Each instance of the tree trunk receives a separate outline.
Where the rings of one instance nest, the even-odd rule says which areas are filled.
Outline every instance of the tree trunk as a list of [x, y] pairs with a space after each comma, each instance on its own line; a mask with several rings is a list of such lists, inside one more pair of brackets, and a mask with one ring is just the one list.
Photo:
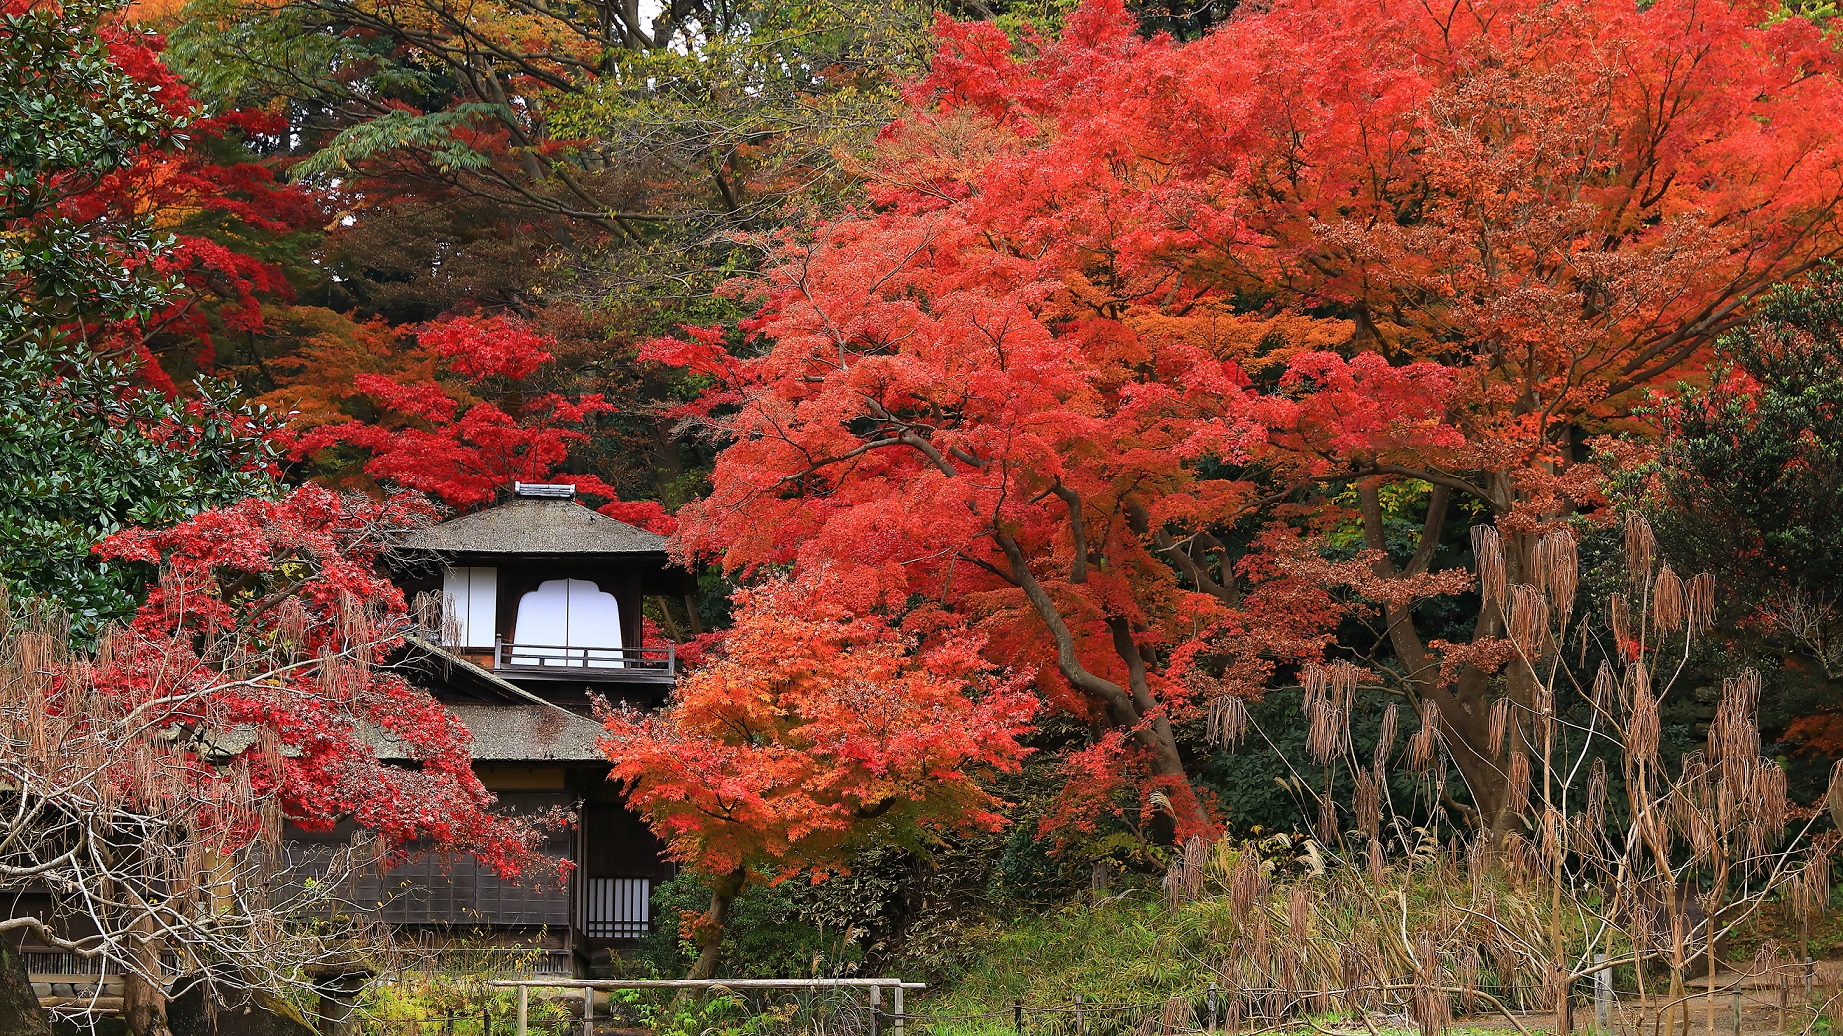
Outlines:
[[0, 935], [0, 1031], [12, 1036], [51, 1036], [52, 1032], [49, 1017], [40, 1005], [37, 995], [32, 986], [23, 956], [13, 943], [11, 934]]
[[735, 898], [740, 894], [746, 882], [746, 869], [739, 869], [713, 879], [711, 905], [709, 911], [697, 926], [696, 942], [700, 948], [700, 955], [687, 976], [691, 979], [709, 979], [715, 977], [720, 960], [721, 945]]
[[[1511, 807], [1508, 772], [1511, 755], [1531, 749], [1521, 723], [1510, 723], [1504, 746], [1490, 743], [1490, 715], [1497, 693], [1506, 693], [1527, 712], [1532, 697], [1529, 677], [1512, 666], [1501, 692], [1496, 679], [1472, 666], [1462, 664], [1450, 686], [1444, 681], [1440, 663], [1430, 654], [1417, 628], [1411, 603], [1393, 603], [1383, 606], [1388, 638], [1419, 701], [1438, 710], [1441, 736], [1474, 801], [1477, 828], [1494, 842], [1519, 819]], [[1412, 578], [1430, 569], [1450, 507], [1451, 491], [1437, 485], [1431, 494], [1427, 513], [1414, 555], [1400, 570], [1389, 557], [1377, 482], [1371, 481], [1357, 487], [1367, 546], [1379, 553], [1372, 570], [1382, 578]], [[1522, 581], [1528, 544], [1513, 536], [1505, 543], [1506, 563], [1511, 583]], [[1477, 618], [1472, 640], [1503, 635], [1502, 624], [1489, 607]]]
[[[1058, 667], [1072, 687], [1103, 706], [1113, 726], [1124, 731], [1147, 752], [1153, 777], [1184, 793], [1171, 801], [1170, 819], [1173, 830], [1202, 830], [1210, 820], [1190, 790], [1189, 779], [1162, 704], [1153, 697], [1146, 675], [1144, 659], [1134, 644], [1126, 619], [1114, 616], [1108, 619], [1116, 654], [1125, 664], [1129, 678], [1127, 687], [1089, 670], [1078, 653], [1074, 636], [1050, 593], [1031, 570], [1021, 547], [1014, 538], [1000, 532], [993, 537], [1008, 559], [1010, 579], [1025, 595], [1057, 644]], [[1070, 576], [1071, 582], [1085, 582], [1085, 565]], [[1075, 555], [1085, 558], [1085, 533]], [[1079, 513], [1078, 506], [1071, 504], [1072, 512]]]
[[161, 973], [161, 942], [155, 937], [156, 928], [152, 916], [137, 920], [131, 931], [132, 949], [136, 965], [124, 974], [123, 1019], [129, 1030], [137, 1036], [170, 1036], [165, 989], [161, 983], [143, 978], [143, 974], [158, 977]]
[[1555, 976], [1553, 981], [1556, 991], [1556, 996], [1554, 1016], [1557, 1036], [1570, 1036], [1572, 1025], [1572, 1005], [1569, 985], [1567, 981], [1567, 964], [1563, 961], [1559, 961], [1554, 964]]
[[137, 976], [130, 974], [124, 976], [123, 1019], [129, 1030], [137, 1036], [170, 1036], [164, 992], [156, 986]]

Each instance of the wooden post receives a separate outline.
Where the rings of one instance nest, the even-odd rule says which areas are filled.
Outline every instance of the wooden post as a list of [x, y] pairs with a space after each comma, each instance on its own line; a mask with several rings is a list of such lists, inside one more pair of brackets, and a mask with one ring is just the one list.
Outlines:
[[486, 1006], [482, 1006], [482, 1036], [491, 1036], [490, 1008]]
[[1078, 994], [1075, 998], [1075, 1016], [1077, 1036], [1086, 1036], [1086, 1031], [1084, 1007], [1084, 998]]
[[1809, 952], [1809, 915], [1801, 912], [1799, 930], [1799, 957], [1807, 961], [1811, 960]]
[[880, 1036], [880, 1023], [881, 995], [882, 987], [872, 985], [869, 991], [870, 1015], [870, 1036]]
[[1786, 1031], [1786, 1015], [1789, 998], [1789, 978], [1781, 968], [1780, 974], [1777, 1028], [1782, 1033]]
[[1733, 1019], [1732, 1023], [1734, 1036], [1741, 1036], [1743, 1015], [1742, 994], [1737, 975], [1737, 983], [1732, 995]]
[[1572, 1004], [1571, 1000], [1572, 986], [1568, 980], [1564, 965], [1556, 965], [1555, 970], [1555, 985], [1558, 990], [1554, 1007], [1556, 1032], [1558, 1036], [1569, 1036], [1572, 1029]]
[[1024, 1029], [1022, 998], [1014, 999], [1014, 1028], [1018, 1036], [1022, 1036]]
[[515, 1036], [528, 1036], [528, 1002], [529, 986], [519, 985], [517, 996], [516, 1019]]
[[1606, 954], [1596, 954], [1596, 963], [1600, 965], [1594, 976], [1595, 1023], [1597, 1032], [1603, 1035], [1610, 1031], [1609, 1027], [1612, 998], [1612, 970], [1606, 966]]
[[582, 1036], [593, 1036], [593, 1020], [594, 992], [593, 987], [585, 986], [583, 990], [583, 1015]]
[[1217, 1029], [1218, 995], [1218, 988], [1215, 982], [1211, 981], [1208, 987], [1207, 996], [1207, 1031], [1213, 1036]]
[[894, 1036], [904, 1036], [905, 1022], [904, 991], [900, 983], [892, 987], [893, 997], [894, 1025]]

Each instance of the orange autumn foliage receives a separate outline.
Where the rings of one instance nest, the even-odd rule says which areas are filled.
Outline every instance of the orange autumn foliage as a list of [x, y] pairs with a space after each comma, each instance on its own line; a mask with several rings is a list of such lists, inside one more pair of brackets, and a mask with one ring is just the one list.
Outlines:
[[854, 856], [872, 847], [900, 847], [924, 854], [946, 836], [998, 829], [1005, 821], [981, 779], [996, 772], [1015, 772], [1027, 750], [1019, 742], [1038, 706], [1024, 679], [995, 671], [981, 656], [979, 640], [965, 635], [921, 641], [874, 616], [862, 617], [834, 604], [838, 588], [824, 588], [824, 574], [797, 582], [779, 581], [738, 593], [739, 613], [716, 658], [702, 664], [680, 683], [667, 709], [650, 715], [604, 710], [607, 733], [601, 747], [612, 763], [610, 778], [624, 783], [629, 803], [667, 843], [673, 855], [713, 884], [712, 908], [686, 932], [703, 947], [692, 977], [713, 975], [730, 904], [750, 881], [774, 882], [806, 870], [815, 879], [847, 870]]
[[707, 875], [744, 869], [770, 881], [801, 870], [839, 871], [854, 853], [874, 844], [924, 848], [937, 834], [997, 829], [1003, 822], [997, 802], [977, 779], [990, 772], [1014, 772], [1026, 751], [1018, 742], [1037, 706], [1020, 679], [996, 673], [980, 656], [977, 640], [962, 637], [924, 645], [876, 618], [856, 618], [844, 609], [809, 606], [814, 585], [777, 582], [740, 593], [736, 625], [723, 637], [721, 653], [683, 679], [665, 711], [644, 715], [610, 711], [603, 748], [613, 763], [612, 778], [626, 783], [632, 804], [667, 841], [676, 857]]
[[[1813, 26], [1752, 3], [1513, 0], [1434, 7], [1389, 0], [1276, 0], [1191, 43], [1139, 37], [1117, 0], [1093, 0], [1071, 15], [1059, 40], [1009, 39], [993, 24], [940, 24], [943, 47], [869, 176], [874, 207], [781, 239], [744, 356], [730, 356], [711, 330], [653, 346], [653, 357], [718, 379], [688, 415], [723, 442], [710, 497], [681, 511], [683, 550], [745, 573], [763, 565], [843, 569], [913, 628], [980, 627], [995, 663], [1039, 667], [1051, 701], [1125, 737], [1123, 769], [1167, 789], [1187, 773], [1176, 725], [1198, 720], [1210, 696], [1258, 694], [1275, 672], [1321, 653], [1344, 609], [1324, 584], [1343, 584], [1383, 614], [1386, 646], [1413, 703], [1441, 727], [1486, 822], [1501, 820], [1503, 769], [1484, 747], [1492, 675], [1463, 657], [1447, 668], [1416, 627], [1415, 600], [1469, 583], [1465, 570], [1433, 571], [1436, 550], [1455, 522], [1495, 524], [1504, 532], [1508, 579], [1527, 582], [1536, 537], [1561, 514], [1596, 501], [1598, 473], [1581, 462], [1584, 437], [1625, 417], [1641, 394], [1696, 363], [1716, 336], [1745, 318], [1756, 294], [1843, 250], [1843, 93], [1837, 53]], [[1408, 479], [1431, 488], [1421, 534], [1404, 550], [1387, 538], [1380, 487]], [[1321, 533], [1354, 527], [1368, 550], [1356, 569], [1323, 565]], [[1177, 831], [1208, 826], [1200, 805], [1176, 802]], [[1483, 645], [1504, 634], [1487, 615], [1474, 634]]]

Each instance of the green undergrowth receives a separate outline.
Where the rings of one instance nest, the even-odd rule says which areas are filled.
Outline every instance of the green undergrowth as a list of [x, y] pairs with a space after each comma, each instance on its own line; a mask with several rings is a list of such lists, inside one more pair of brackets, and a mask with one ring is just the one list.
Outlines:
[[941, 1000], [928, 996], [932, 1008], [943, 1014], [1009, 1009], [1017, 999], [1032, 1004], [1071, 1002], [1077, 994], [1090, 1002], [1151, 1000], [1206, 987], [1211, 977], [1207, 966], [1189, 947], [1182, 914], [1172, 912], [1157, 889], [1139, 887], [1105, 896], [1100, 902], [1075, 903], [1021, 915], [969, 932], [977, 963], [956, 980]]
[[[1255, 910], [1238, 909], [1227, 889], [1219, 886], [1191, 901], [1174, 905], [1151, 879], [1103, 894], [1088, 893], [1058, 905], [1014, 911], [965, 932], [956, 967], [909, 1008], [929, 1021], [930, 1036], [1005, 1036], [1016, 1032], [1015, 1006], [1024, 1006], [1025, 1036], [1065, 1036], [1075, 1030], [1069, 1009], [1079, 996], [1086, 1007], [1089, 1033], [1107, 1030], [1095, 1023], [1111, 1005], [1139, 1005], [1139, 1014], [1122, 1014], [1140, 1021], [1175, 997], [1188, 1002], [1197, 1020], [1204, 1017], [1204, 995], [1213, 979], [1220, 985], [1245, 953], [1255, 913], [1263, 915], [1275, 941], [1305, 946], [1307, 987], [1326, 977], [1325, 968], [1348, 945], [1380, 951], [1383, 974], [1406, 971], [1406, 956], [1388, 957], [1389, 947], [1400, 947], [1399, 931], [1438, 932], [1452, 924], [1451, 901], [1464, 899], [1469, 880], [1449, 867], [1393, 868], [1379, 893], [1367, 874], [1345, 871], [1322, 874], [1279, 874]], [[1496, 915], [1528, 936], [1540, 938], [1547, 928], [1546, 909], [1501, 881], [1490, 886]], [[1757, 923], [1736, 934], [1723, 953], [1731, 966], [1749, 961], [1765, 938], [1789, 947], [1791, 940], [1770, 904]], [[1843, 948], [1843, 912], [1835, 909], [1809, 929], [1813, 954], [1821, 959]], [[1529, 1000], [1519, 1003], [1486, 963], [1477, 977], [1478, 987], [1495, 992], [1508, 1006], [1533, 1008], [1540, 995], [1527, 985]], [[1476, 1001], [1461, 1014], [1495, 1032], [1490, 1004]], [[1306, 929], [1294, 939], [1292, 899], [1298, 893], [1308, 901]], [[888, 974], [911, 977], [929, 969], [927, 959], [898, 961]], [[1564, 936], [1574, 953], [1585, 943], [1581, 929], [1564, 924]], [[1635, 980], [1629, 968], [1615, 971], [1616, 986], [1627, 989]]]

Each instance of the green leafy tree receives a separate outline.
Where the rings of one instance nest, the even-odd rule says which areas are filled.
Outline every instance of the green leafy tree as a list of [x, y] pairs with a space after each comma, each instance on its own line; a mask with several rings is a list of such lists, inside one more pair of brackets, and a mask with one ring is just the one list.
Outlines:
[[132, 358], [140, 322], [162, 305], [172, 287], [154, 272], [166, 246], [145, 216], [117, 208], [100, 211], [71, 204], [145, 151], [175, 143], [180, 117], [110, 52], [116, 32], [111, 5], [81, 0], [61, 6], [14, 1], [0, 15], [0, 109], [10, 113], [0, 133], [0, 372], [0, 463], [10, 475], [0, 482], [0, 574], [17, 598], [54, 597], [85, 633], [133, 609], [135, 592], [151, 572], [105, 564], [90, 555], [94, 544], [125, 525], [168, 525], [202, 509], [273, 490], [274, 469], [268, 414], [237, 407], [221, 384], [200, 383], [192, 395], [176, 398], [148, 387], [137, 376], [139, 361]]
[[206, 384], [198, 397], [178, 400], [134, 384], [134, 364], [36, 346], [0, 356], [0, 466], [12, 474], [0, 482], [0, 572], [15, 595], [47, 597], [60, 602], [83, 632], [131, 612], [152, 567], [103, 562], [92, 557], [90, 549], [108, 535], [129, 526], [162, 527], [175, 524], [198, 511], [273, 492], [272, 451], [263, 434], [263, 418], [232, 403], [227, 386]]
[[1756, 321], [1721, 338], [1707, 387], [1689, 389], [1659, 410], [1666, 432], [1650, 480], [1654, 519], [1667, 548], [1702, 565], [1719, 567], [1733, 613], [1728, 618], [1789, 640], [1834, 677], [1843, 672], [1843, 466], [1843, 268], [1829, 266], [1805, 284], [1781, 288], [1770, 295]]
[[106, 39], [94, 31], [108, 16], [106, 4], [83, 0], [62, 6], [8, 0], [0, 12], [0, 109], [9, 113], [0, 127], [0, 209], [6, 232], [0, 243], [0, 333], [9, 351], [30, 340], [46, 341], [64, 336], [72, 323], [98, 319], [125, 320], [151, 311], [163, 298], [162, 285], [144, 274], [157, 248], [147, 220], [115, 219], [80, 223], [60, 210], [64, 203], [93, 188], [110, 173], [127, 167], [142, 147], [158, 144], [177, 128], [174, 117], [147, 86], [111, 61]]

